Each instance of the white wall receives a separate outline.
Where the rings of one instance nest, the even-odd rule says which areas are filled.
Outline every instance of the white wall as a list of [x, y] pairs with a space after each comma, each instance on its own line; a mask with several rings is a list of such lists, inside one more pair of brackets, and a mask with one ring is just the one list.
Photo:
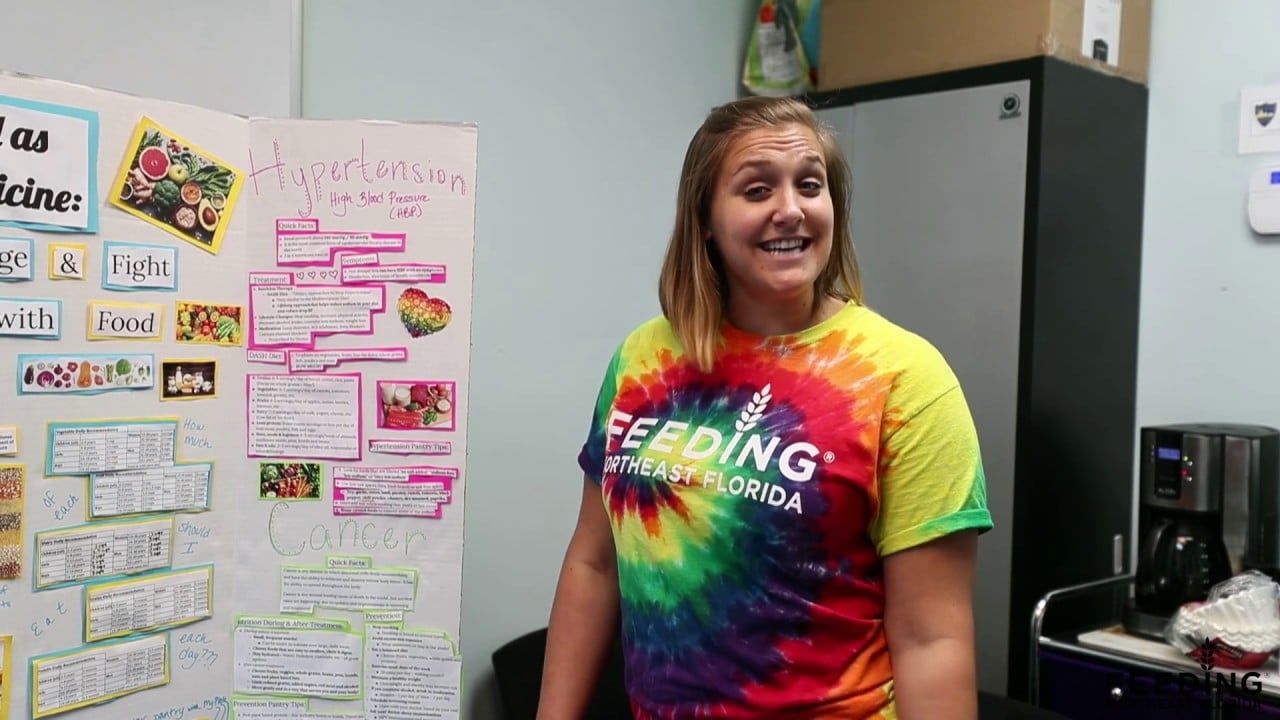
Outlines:
[[361, 117], [478, 122], [479, 130], [474, 328], [469, 446], [462, 646], [467, 719], [487, 720], [496, 716], [488, 656], [502, 643], [546, 623], [563, 549], [576, 517], [582, 482], [575, 461], [608, 357], [626, 330], [657, 312], [656, 277], [673, 216], [676, 183], [685, 145], [710, 106], [736, 97], [753, 0], [670, 0], [632, 4], [551, 0], [534, 3], [499, 3], [408, 0], [366, 2], [329, 0], [304, 6], [303, 114], [308, 117]]
[[296, 115], [295, 60], [300, 60], [295, 5], [302, 0], [224, 0], [208, 5], [180, 6], [168, 0], [42, 0], [38, 2], [0, 2], [0, 69], [18, 72], [238, 114], [283, 117]]
[[1276, 283], [1280, 236], [1260, 237], [1250, 231], [1245, 213], [1245, 197], [1251, 172], [1263, 163], [1280, 161], [1277, 155], [1237, 155], [1237, 119], [1242, 87], [1280, 83], [1280, 55], [1274, 34], [1280, 26], [1280, 4], [1272, 0], [1177, 0], [1154, 3], [1137, 413], [1139, 425], [1183, 421], [1231, 421], [1280, 425], [1280, 375], [1277, 371], [1280, 283]]

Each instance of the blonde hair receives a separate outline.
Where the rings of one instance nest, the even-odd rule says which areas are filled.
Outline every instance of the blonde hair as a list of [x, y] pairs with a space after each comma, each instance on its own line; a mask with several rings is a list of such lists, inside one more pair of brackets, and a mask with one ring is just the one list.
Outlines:
[[713, 369], [720, 329], [726, 312], [728, 290], [723, 266], [712, 243], [706, 240], [710, 225], [710, 205], [723, 160], [735, 138], [752, 130], [798, 124], [814, 133], [822, 150], [834, 212], [833, 240], [830, 258], [815, 282], [815, 301], [831, 296], [863, 303], [860, 275], [849, 226], [850, 170], [834, 135], [818, 119], [808, 106], [793, 98], [749, 97], [714, 108], [690, 141], [685, 156], [677, 196], [675, 222], [659, 278], [660, 305], [665, 316], [672, 325], [686, 352], [704, 373]]

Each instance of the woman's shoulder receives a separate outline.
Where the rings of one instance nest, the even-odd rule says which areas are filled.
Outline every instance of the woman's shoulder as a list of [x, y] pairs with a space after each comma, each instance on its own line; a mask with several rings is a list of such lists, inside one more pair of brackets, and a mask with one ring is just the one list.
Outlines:
[[857, 329], [863, 356], [871, 358], [878, 368], [897, 377], [899, 386], [905, 381], [922, 381], [932, 385], [938, 384], [949, 385], [957, 382], [954, 373], [943, 353], [929, 338], [917, 331], [882, 314], [873, 308], [864, 306], [858, 315]]
[[669, 349], [675, 349], [678, 345], [678, 337], [672, 324], [664, 315], [658, 314], [643, 321], [636, 325], [623, 336], [618, 346], [619, 351], [633, 353]]
[[883, 314], [873, 306], [863, 305], [855, 317], [854, 324], [863, 341], [877, 348], [909, 354], [914, 353], [934, 353], [938, 350], [929, 339], [915, 330]]
[[656, 355], [665, 355], [670, 356], [679, 352], [680, 343], [674, 328], [666, 317], [660, 314], [642, 321], [623, 334], [614, 344], [611, 364], [616, 368], [620, 366], [637, 362]]

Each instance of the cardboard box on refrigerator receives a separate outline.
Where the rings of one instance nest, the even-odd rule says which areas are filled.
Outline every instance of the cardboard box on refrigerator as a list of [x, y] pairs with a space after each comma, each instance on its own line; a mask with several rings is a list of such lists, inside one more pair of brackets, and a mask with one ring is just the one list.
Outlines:
[[818, 81], [818, 90], [831, 90], [1048, 55], [1145, 84], [1148, 76], [1152, 0], [823, 0]]

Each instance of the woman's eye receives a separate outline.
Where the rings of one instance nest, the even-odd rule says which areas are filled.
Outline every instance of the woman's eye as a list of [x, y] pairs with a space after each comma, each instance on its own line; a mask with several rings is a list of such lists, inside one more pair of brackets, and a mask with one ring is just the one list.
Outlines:
[[766, 196], [768, 192], [768, 188], [764, 186], [752, 186], [745, 191], [745, 195], [749, 198], [758, 198]]
[[822, 188], [822, 183], [815, 180], [809, 180], [801, 183], [802, 190], [809, 192], [819, 192]]

